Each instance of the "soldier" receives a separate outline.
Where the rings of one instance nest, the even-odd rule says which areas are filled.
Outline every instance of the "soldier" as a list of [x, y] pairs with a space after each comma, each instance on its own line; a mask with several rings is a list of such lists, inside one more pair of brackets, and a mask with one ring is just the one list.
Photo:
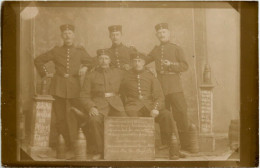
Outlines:
[[186, 139], [184, 138], [187, 130], [188, 130], [188, 126], [187, 107], [181, 83], [180, 73], [188, 70], [188, 65], [184, 57], [182, 49], [178, 46], [170, 42], [170, 32], [168, 29], [168, 23], [160, 23], [155, 26], [157, 38], [159, 39], [161, 44], [159, 46], [155, 46], [148, 56], [146, 62], [148, 64], [153, 61], [155, 61], [155, 68], [157, 72], [157, 76], [161, 84], [165, 97], [165, 102], [166, 108], [170, 110], [171, 106], [173, 116], [176, 121], [179, 132], [181, 143], [182, 148], [186, 146]]
[[124, 70], [128, 70], [131, 69], [130, 64], [130, 55], [131, 53], [136, 51], [136, 50], [133, 46], [129, 47], [128, 47], [123, 44], [122, 43], [122, 26], [120, 25], [113, 25], [108, 27], [109, 33], [110, 38], [112, 42], [112, 44], [111, 48], [109, 48], [110, 53], [111, 51], [111, 66], [119, 68]]
[[104, 116], [125, 116], [125, 112], [124, 107], [119, 95], [119, 90], [123, 75], [121, 70], [116, 68], [110, 68], [110, 61], [111, 63], [110, 55], [110, 51], [102, 49], [97, 51], [99, 67], [92, 72], [86, 75], [85, 79], [81, 93], [81, 101], [83, 105], [85, 111], [88, 112], [88, 135], [90, 138], [88, 142], [88, 146], [94, 149], [93, 153], [95, 154], [92, 159], [97, 161], [103, 157], [104, 148], [103, 144], [104, 138]]
[[[77, 134], [77, 124], [76, 120], [69, 110], [69, 106], [72, 105], [77, 106], [78, 102], [76, 100], [80, 94], [80, 83], [79, 76], [84, 75], [87, 70], [87, 66], [91, 65], [92, 59], [83, 47], [76, 47], [74, 44], [74, 36], [75, 38], [74, 30], [74, 26], [69, 24], [60, 26], [61, 33], [61, 37], [64, 43], [63, 46], [57, 46], [45, 53], [37, 57], [34, 61], [36, 67], [41, 76], [44, 77], [53, 76], [50, 87], [50, 94], [55, 98], [54, 105], [54, 115], [52, 115], [55, 119], [55, 123], [56, 129], [58, 134], [62, 134], [65, 140], [67, 147], [72, 147], [74, 139]], [[56, 71], [54, 75], [49, 73], [44, 65], [51, 61], [54, 63]], [[55, 141], [54, 144], [49, 144], [55, 147]]]
[[[126, 96], [126, 102], [125, 106], [126, 114], [131, 117], [154, 117], [156, 122], [158, 122], [160, 126], [161, 140], [163, 144], [169, 147], [172, 134], [175, 134], [178, 138], [178, 133], [175, 122], [170, 112], [164, 108], [164, 96], [159, 82], [157, 78], [153, 74], [153, 73], [148, 70], [144, 68], [145, 62], [145, 56], [139, 53], [132, 53], [131, 56], [133, 70], [127, 72], [127, 73], [122, 84], [123, 95]], [[179, 152], [179, 157], [184, 157], [184, 155]]]

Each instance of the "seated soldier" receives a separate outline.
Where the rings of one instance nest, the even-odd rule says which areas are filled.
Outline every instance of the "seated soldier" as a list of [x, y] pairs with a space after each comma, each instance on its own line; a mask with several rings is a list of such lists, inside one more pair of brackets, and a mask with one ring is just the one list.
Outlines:
[[80, 96], [80, 99], [85, 111], [89, 112], [87, 121], [88, 125], [88, 137], [90, 137], [88, 143], [88, 147], [95, 149], [94, 153], [93, 160], [97, 160], [102, 159], [104, 150], [104, 116], [125, 116], [125, 112], [123, 104], [118, 93], [122, 79], [123, 75], [121, 70], [114, 68], [110, 68], [110, 61], [111, 63], [110, 55], [110, 51], [101, 49], [97, 51], [97, 55], [99, 66], [92, 72], [86, 75], [85, 79]]
[[[136, 53], [131, 54], [131, 60], [133, 69], [126, 74], [123, 82], [121, 87], [122, 89], [122, 94], [126, 97], [126, 101], [125, 108], [127, 115], [131, 117], [154, 117], [156, 122], [158, 122], [160, 126], [161, 140], [163, 145], [170, 146], [171, 134], [176, 134], [176, 138], [178, 135], [176, 125], [171, 113], [164, 108], [164, 98], [162, 90], [159, 82], [149, 70], [144, 69], [145, 61], [145, 56], [141, 54], [136, 52]], [[183, 155], [179, 154], [179, 157], [184, 157]]]

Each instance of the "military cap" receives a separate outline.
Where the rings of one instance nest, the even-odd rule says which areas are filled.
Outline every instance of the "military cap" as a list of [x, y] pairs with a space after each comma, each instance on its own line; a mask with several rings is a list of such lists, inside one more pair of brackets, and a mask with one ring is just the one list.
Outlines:
[[115, 32], [119, 31], [122, 32], [122, 26], [120, 25], [113, 25], [108, 27], [109, 32]]
[[161, 29], [168, 29], [168, 23], [160, 23], [155, 26], [156, 31], [160, 30]]
[[146, 59], [145, 55], [139, 52], [134, 52], [130, 54], [130, 58], [131, 60], [136, 59], [141, 59], [145, 60]]
[[97, 52], [97, 56], [106, 55], [110, 57], [111, 55], [109, 54], [111, 54], [109, 50], [107, 49], [98, 49]]
[[66, 30], [70, 30], [74, 31], [75, 29], [75, 27], [73, 25], [69, 24], [63, 24], [65, 25], [61, 25], [60, 28], [60, 29], [62, 32]]

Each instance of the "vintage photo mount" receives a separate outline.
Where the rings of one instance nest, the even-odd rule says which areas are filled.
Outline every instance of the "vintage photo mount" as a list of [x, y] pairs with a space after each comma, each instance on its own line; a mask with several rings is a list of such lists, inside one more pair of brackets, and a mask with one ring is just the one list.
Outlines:
[[[190, 161], [183, 161], [179, 162], [171, 161], [164, 162], [156, 161], [142, 161], [138, 162], [120, 161], [104, 161], [94, 162], [90, 161], [82, 162], [29, 162], [17, 161], [17, 154], [21, 153], [17, 145], [17, 108], [18, 79], [17, 72], [19, 64], [19, 35], [19, 6], [24, 5], [29, 2], [4, 2], [2, 5], [2, 59], [1, 63], [2, 77], [2, 112], [1, 116], [2, 128], [2, 165], [5, 166], [129, 166], [179, 166], [183, 167], [187, 166], [191, 167], [204, 166], [241, 166], [254, 167], [258, 166], [259, 153], [258, 134], [258, 86], [258, 16], [258, 2], [229, 2], [235, 7], [240, 7], [241, 23], [241, 51], [240, 49], [241, 56], [240, 60], [241, 62], [240, 77], [241, 81], [240, 88], [241, 97], [240, 99], [241, 103], [240, 120], [241, 124], [240, 133], [240, 162], [230, 161], [202, 161], [198, 162]], [[91, 7], [123, 7], [127, 3], [129, 7], [174, 7], [178, 3], [178, 6], [185, 6], [189, 2], [154, 2], [152, 3], [146, 2], [107, 2], [48, 2], [46, 6], [50, 5], [61, 6], [69, 6], [85, 4]], [[200, 6], [202, 2], [193, 2], [195, 6]], [[214, 6], [214, 2], [213, 1], [211, 6]]]

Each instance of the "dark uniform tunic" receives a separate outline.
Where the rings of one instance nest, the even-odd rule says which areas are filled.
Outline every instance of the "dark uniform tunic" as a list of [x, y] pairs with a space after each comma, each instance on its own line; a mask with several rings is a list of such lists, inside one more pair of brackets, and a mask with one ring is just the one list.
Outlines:
[[[184, 57], [182, 49], [178, 46], [172, 43], [168, 42], [152, 48], [154, 49], [150, 52], [146, 61], [147, 64], [155, 60], [155, 65], [157, 73], [158, 78], [161, 84], [165, 97], [165, 102], [167, 109], [173, 108], [172, 109], [173, 116], [177, 123], [178, 128], [180, 132], [180, 137], [182, 134], [182, 132], [187, 131], [188, 127], [187, 107], [183, 92], [181, 81], [180, 74], [188, 69], [188, 65]], [[170, 61], [172, 65], [168, 66], [163, 65], [162, 61], [166, 59]], [[185, 142], [182, 139], [181, 142]]]
[[85, 79], [80, 96], [81, 102], [83, 105], [86, 112], [89, 113], [89, 110], [93, 107], [97, 108], [100, 114], [97, 116], [89, 116], [88, 121], [88, 137], [90, 138], [88, 141], [88, 146], [92, 148], [92, 152], [96, 153], [101, 154], [103, 153], [104, 125], [104, 116], [125, 116], [125, 112], [123, 104], [120, 98], [119, 93], [120, 86], [123, 76], [122, 71], [116, 68], [110, 68], [106, 69], [98, 68], [96, 70], [86, 75]]
[[177, 128], [175, 128], [175, 122], [170, 112], [164, 109], [164, 96], [159, 82], [153, 75], [150, 71], [146, 70], [138, 71], [132, 70], [127, 73], [124, 79], [122, 86], [122, 91], [124, 96], [126, 96], [126, 103], [125, 107], [127, 115], [133, 117], [150, 117], [150, 112], [154, 109], [159, 111], [159, 115], [154, 120], [159, 123], [160, 126], [162, 143], [165, 144], [169, 144], [171, 134], [176, 132]]
[[51, 60], [55, 65], [55, 69], [56, 71], [52, 79], [50, 89], [50, 94], [54, 96], [55, 99], [54, 104], [54, 108], [55, 115], [52, 115], [55, 119], [57, 131], [58, 134], [62, 134], [67, 144], [70, 146], [77, 134], [76, 126], [77, 124], [76, 120], [68, 109], [70, 104], [77, 106], [76, 98], [79, 98], [80, 92], [80, 82], [78, 73], [81, 65], [87, 66], [92, 64], [92, 59], [83, 47], [67, 46], [66, 45], [59, 47], [55, 47], [49, 51], [37, 57], [34, 61], [36, 67], [41, 76], [43, 77], [47, 74], [47, 70], [44, 65]]
[[118, 45], [114, 44], [108, 49], [111, 54], [111, 65], [112, 67], [116, 67], [122, 69], [124, 68], [122, 67], [126, 64], [130, 65], [130, 54], [137, 51], [136, 50], [134, 47], [128, 47], [124, 45], [122, 43]]

